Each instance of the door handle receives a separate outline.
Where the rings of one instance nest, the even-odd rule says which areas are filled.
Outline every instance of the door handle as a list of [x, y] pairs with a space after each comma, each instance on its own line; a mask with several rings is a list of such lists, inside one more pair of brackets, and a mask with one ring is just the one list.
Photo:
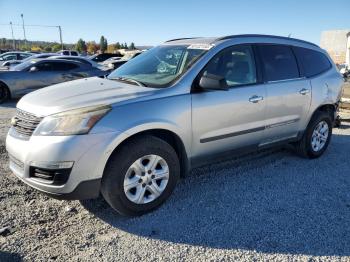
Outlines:
[[262, 100], [264, 99], [262, 98], [264, 97], [255, 95], [249, 98], [249, 102], [256, 103], [257, 103]]
[[310, 91], [311, 90], [307, 89], [304, 88], [300, 90], [299, 93], [303, 95], [305, 95], [309, 93]]

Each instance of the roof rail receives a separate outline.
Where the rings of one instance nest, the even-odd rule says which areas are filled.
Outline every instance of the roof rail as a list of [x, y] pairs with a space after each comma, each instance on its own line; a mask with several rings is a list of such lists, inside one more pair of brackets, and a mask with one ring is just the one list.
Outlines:
[[309, 44], [314, 46], [319, 47], [319, 46], [311, 42], [306, 41], [298, 39], [287, 37], [271, 35], [257, 34], [242, 34], [240, 35], [233, 35], [217, 38], [216, 41], [231, 39], [243, 37], [267, 37], [279, 39], [290, 40], [297, 41], [297, 42]]
[[178, 38], [165, 41], [166, 43], [169, 42], [180, 40], [186, 40], [198, 38], [199, 37], [188, 37], [186, 38]]

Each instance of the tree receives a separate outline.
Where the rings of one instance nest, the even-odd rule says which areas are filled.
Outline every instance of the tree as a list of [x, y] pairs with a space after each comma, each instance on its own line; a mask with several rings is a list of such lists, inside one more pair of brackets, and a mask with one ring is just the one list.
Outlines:
[[129, 46], [130, 51], [131, 50], [135, 50], [136, 48], [134, 43], [132, 41], [130, 45]]
[[47, 52], [52, 52], [52, 47], [50, 46], [45, 46], [44, 51]]
[[117, 50], [122, 48], [120, 43], [118, 41], [115, 45], [115, 49]]
[[96, 52], [98, 49], [98, 47], [95, 41], [91, 41], [87, 43], [87, 52], [91, 54], [97, 53]]
[[35, 46], [32, 46], [30, 51], [37, 52], [41, 52], [42, 50], [43, 49], [39, 46], [33, 45]]
[[78, 52], [83, 53], [87, 51], [87, 47], [85, 42], [84, 40], [80, 38], [75, 46], [75, 48]]
[[107, 39], [103, 36], [101, 36], [100, 41], [100, 50], [103, 54], [107, 49], [108, 45]]
[[62, 46], [60, 44], [56, 43], [51, 46], [52, 52], [57, 52], [61, 50], [62, 48]]
[[115, 44], [110, 44], [109, 46], [108, 44], [107, 51], [109, 53], [114, 53], [116, 51]]
[[128, 46], [126, 42], [124, 44], [124, 49], [128, 49]]

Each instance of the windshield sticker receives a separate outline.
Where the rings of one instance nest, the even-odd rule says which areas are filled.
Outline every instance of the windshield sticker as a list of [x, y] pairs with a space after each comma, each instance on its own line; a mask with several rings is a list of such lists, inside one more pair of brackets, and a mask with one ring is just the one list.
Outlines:
[[211, 49], [214, 45], [212, 44], [192, 44], [186, 49], [196, 49], [207, 50]]

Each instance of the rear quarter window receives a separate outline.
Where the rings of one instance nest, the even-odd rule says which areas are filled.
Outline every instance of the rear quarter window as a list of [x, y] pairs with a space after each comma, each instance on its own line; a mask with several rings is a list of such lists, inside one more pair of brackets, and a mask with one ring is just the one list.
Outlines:
[[303, 69], [305, 77], [310, 77], [318, 75], [330, 69], [332, 66], [328, 58], [322, 53], [314, 50], [298, 47], [293, 47], [293, 49]]

